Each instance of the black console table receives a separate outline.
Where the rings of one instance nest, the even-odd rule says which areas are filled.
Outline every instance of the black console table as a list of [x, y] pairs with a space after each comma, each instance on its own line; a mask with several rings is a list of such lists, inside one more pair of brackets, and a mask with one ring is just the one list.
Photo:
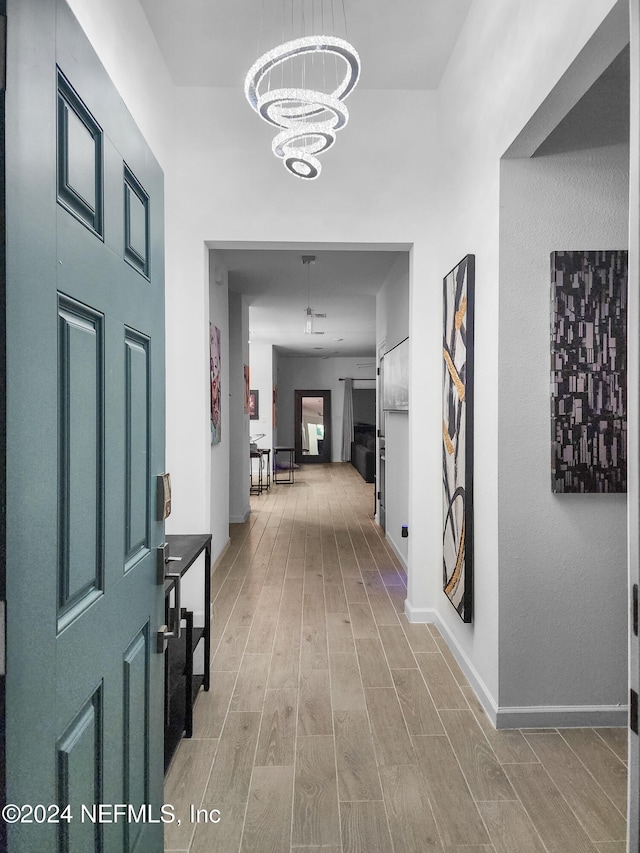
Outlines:
[[[168, 545], [168, 554], [171, 561], [167, 565], [167, 570], [183, 576], [203, 552], [205, 557], [204, 576], [204, 627], [193, 627], [193, 612], [181, 607], [180, 619], [186, 623], [179, 638], [171, 638], [166, 641], [165, 655], [164, 744], [164, 766], [166, 771], [182, 737], [191, 737], [193, 732], [193, 705], [200, 687], [208, 692], [210, 683], [211, 573], [211, 534], [193, 534], [189, 535], [166, 535], [165, 540]], [[193, 661], [196, 647], [203, 642], [204, 662], [203, 673], [194, 674]], [[165, 619], [168, 625], [170, 594], [175, 588], [176, 580], [171, 578], [164, 581], [165, 605]]]

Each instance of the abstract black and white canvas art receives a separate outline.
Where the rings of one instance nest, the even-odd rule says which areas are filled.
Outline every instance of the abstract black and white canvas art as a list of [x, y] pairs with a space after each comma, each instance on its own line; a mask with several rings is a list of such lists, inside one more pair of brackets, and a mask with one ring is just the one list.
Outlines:
[[604, 251], [556, 251], [551, 254], [551, 469], [552, 491], [556, 493], [625, 493], [627, 486], [626, 359], [628, 252], [623, 250]]
[[443, 357], [443, 510], [443, 590], [464, 622], [472, 622], [473, 546], [473, 366], [475, 255], [468, 255], [444, 278]]

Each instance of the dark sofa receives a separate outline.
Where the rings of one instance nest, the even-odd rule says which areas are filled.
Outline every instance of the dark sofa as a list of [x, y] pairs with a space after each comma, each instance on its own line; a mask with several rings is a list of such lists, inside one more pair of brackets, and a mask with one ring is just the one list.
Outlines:
[[375, 455], [376, 442], [375, 439], [375, 426], [367, 424], [356, 424], [354, 427], [354, 440], [351, 444], [351, 462], [367, 483], [373, 483], [375, 480], [375, 472], [376, 468]]

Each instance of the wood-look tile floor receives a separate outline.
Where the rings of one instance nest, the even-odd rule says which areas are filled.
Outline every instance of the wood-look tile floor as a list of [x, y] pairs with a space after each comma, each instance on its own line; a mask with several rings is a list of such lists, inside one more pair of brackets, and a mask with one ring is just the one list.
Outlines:
[[173, 804], [181, 822], [165, 826], [165, 850], [198, 853], [520, 853], [625, 853], [626, 733], [623, 729], [494, 730], [435, 626], [410, 625], [403, 614], [407, 579], [373, 520], [373, 490], [348, 463], [301, 468], [293, 485], [275, 485], [268, 493], [252, 498], [252, 516], [246, 524], [231, 526], [231, 544], [212, 577], [213, 608], [211, 690], [196, 699], [194, 737], [181, 742], [166, 781], [164, 802]]

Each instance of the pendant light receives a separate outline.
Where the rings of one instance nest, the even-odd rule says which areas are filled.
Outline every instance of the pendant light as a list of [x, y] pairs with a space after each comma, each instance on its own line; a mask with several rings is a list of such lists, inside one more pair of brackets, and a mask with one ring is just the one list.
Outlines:
[[[260, 55], [247, 74], [245, 82], [245, 94], [249, 103], [261, 118], [279, 130], [272, 143], [273, 153], [282, 160], [285, 167], [290, 173], [304, 180], [312, 180], [320, 176], [321, 166], [318, 157], [335, 143], [336, 133], [346, 125], [349, 115], [343, 100], [354, 90], [360, 76], [360, 60], [357, 52], [347, 39], [336, 35], [336, 18], [333, 0], [273, 0], [272, 30], [278, 29], [282, 42]], [[340, 0], [345, 36], [347, 31], [344, 0]], [[264, 22], [261, 17], [261, 35]]]

